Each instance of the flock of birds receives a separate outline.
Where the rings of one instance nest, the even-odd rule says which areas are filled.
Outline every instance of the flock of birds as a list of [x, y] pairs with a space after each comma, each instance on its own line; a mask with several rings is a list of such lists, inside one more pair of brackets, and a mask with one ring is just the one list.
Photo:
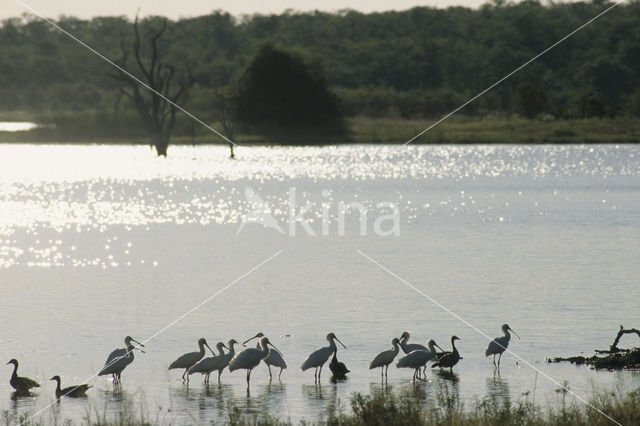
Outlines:
[[[246, 380], [249, 387], [251, 371], [263, 361], [269, 369], [269, 377], [272, 378], [271, 367], [280, 368], [278, 379], [287, 365], [281, 353], [262, 332], [242, 343], [243, 347], [252, 339], [258, 339], [257, 347], [247, 348], [236, 354], [234, 346], [240, 343], [233, 339], [226, 343], [220, 342], [216, 345], [217, 355], [203, 337], [198, 340], [198, 351], [187, 353], [179, 357], [169, 365], [169, 369], [184, 369], [182, 380], [188, 384], [190, 375], [197, 373], [204, 375], [204, 383], [208, 385], [211, 373], [218, 372], [218, 382], [225, 367], [231, 372], [238, 370], [246, 370]], [[427, 346], [409, 343], [410, 333], [405, 331], [400, 337], [391, 339], [392, 349], [381, 352], [369, 363], [369, 369], [380, 368], [383, 381], [388, 375], [388, 369], [402, 349], [405, 355], [396, 362], [397, 368], [409, 368], [414, 370], [413, 381], [421, 379], [426, 372], [427, 363], [432, 362], [432, 368], [453, 368], [462, 358], [454, 343], [461, 338], [451, 336], [452, 351], [445, 351], [432, 340], [427, 341]], [[329, 344], [312, 352], [301, 365], [301, 370], [305, 371], [314, 368], [314, 380], [319, 382], [323, 366], [333, 356], [329, 366], [335, 380], [344, 379], [349, 371], [345, 365], [337, 359], [338, 348], [335, 341], [347, 349], [334, 333], [330, 333], [325, 337]], [[134, 350], [144, 353], [144, 345], [128, 335], [125, 339], [125, 348], [119, 348], [111, 352], [98, 376], [112, 375], [114, 387], [121, 386], [121, 372], [134, 361]], [[491, 341], [485, 352], [486, 357], [493, 355], [494, 368], [499, 368], [501, 357], [510, 342], [511, 332], [520, 337], [505, 323], [502, 327], [504, 335]], [[12, 359], [6, 364], [12, 364], [14, 368], [9, 384], [20, 394], [29, 394], [30, 390], [41, 385], [29, 378], [18, 376], [18, 360]], [[57, 375], [49, 379], [57, 383], [55, 394], [58, 399], [64, 396], [71, 397], [82, 397], [91, 386], [83, 384], [61, 388], [61, 379]], [[205, 347], [211, 351], [213, 357], [205, 357]], [[496, 354], [499, 358], [496, 365]]]

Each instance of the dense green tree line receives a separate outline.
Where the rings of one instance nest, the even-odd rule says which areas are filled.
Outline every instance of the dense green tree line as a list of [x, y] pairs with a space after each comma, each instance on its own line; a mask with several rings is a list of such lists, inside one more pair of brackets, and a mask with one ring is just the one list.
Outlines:
[[[365, 14], [349, 10], [334, 13], [287, 13], [280, 15], [257, 15], [237, 18], [220, 11], [200, 17], [170, 21], [160, 47], [170, 60], [189, 64], [196, 84], [184, 106], [210, 120], [216, 120], [216, 94], [229, 88], [239, 79], [260, 47], [267, 42], [299, 53], [325, 73], [322, 77], [337, 95], [339, 108], [348, 115], [427, 117], [448, 112], [560, 39], [613, 3], [597, 0], [592, 2], [542, 4], [536, 1], [513, 3], [497, 2], [474, 9], [455, 7], [444, 9], [421, 7], [405, 11]], [[640, 114], [640, 4], [636, 0], [619, 6], [464, 109], [467, 114], [514, 113], [529, 117], [543, 113], [564, 118]], [[130, 111], [131, 107], [120, 92], [118, 83], [108, 76], [110, 69], [106, 63], [46, 23], [33, 16], [4, 20], [0, 29], [0, 110], [53, 111]], [[109, 58], [120, 58], [122, 43], [131, 44], [131, 22], [124, 17], [101, 17], [88, 20], [62, 16], [55, 22]], [[142, 32], [151, 28], [162, 18], [156, 17], [141, 21]]]

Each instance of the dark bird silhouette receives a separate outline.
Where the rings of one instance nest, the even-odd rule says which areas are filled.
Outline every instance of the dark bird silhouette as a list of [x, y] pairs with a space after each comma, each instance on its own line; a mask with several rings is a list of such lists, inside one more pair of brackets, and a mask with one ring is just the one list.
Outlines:
[[[270, 367], [272, 366], [280, 368], [278, 378], [279, 380], [283, 370], [287, 368], [287, 365], [283, 358], [282, 354], [278, 350], [271, 349], [268, 356], [264, 359], [264, 363], [268, 366], [270, 380], [272, 377], [272, 372]], [[243, 345], [256, 338], [264, 337], [264, 333], [260, 332], [253, 337], [245, 341]]]
[[128, 365], [134, 361], [134, 356], [133, 351], [138, 350], [144, 354], [144, 350], [134, 347], [131, 342], [135, 342], [144, 348], [144, 345], [134, 339], [130, 336], [126, 336], [124, 341], [126, 348], [118, 348], [111, 352], [107, 359], [103, 368], [99, 373], [100, 376], [112, 374], [114, 386], [121, 384], [121, 373]]
[[277, 350], [270, 342], [267, 337], [261, 337], [259, 343], [259, 348], [248, 348], [233, 357], [229, 363], [228, 367], [230, 372], [232, 372], [238, 369], [247, 369], [247, 385], [249, 387], [251, 371], [263, 360], [268, 357], [269, 354], [272, 349], [269, 346]]
[[30, 389], [36, 387], [41, 387], [38, 383], [31, 379], [26, 377], [22, 377], [18, 376], [17, 372], [18, 368], [18, 362], [16, 359], [12, 359], [6, 364], [13, 364], [14, 368], [10, 381], [10, 385], [19, 393], [29, 393]]
[[50, 380], [55, 380], [57, 383], [55, 394], [58, 399], [64, 396], [71, 397], [81, 397], [86, 396], [85, 393], [92, 386], [85, 384], [71, 386], [61, 389], [61, 378], [57, 375], [51, 378]]
[[413, 351], [418, 350], [427, 350], [429, 349], [425, 346], [418, 344], [413, 344], [408, 343], [408, 341], [410, 337], [410, 333], [408, 331], [404, 331], [406, 332], [403, 332], [399, 341], [399, 344], [405, 354], [408, 354]]
[[344, 363], [338, 361], [337, 356], [337, 347], [335, 351], [334, 351], [332, 360], [329, 365], [329, 367], [332, 373], [337, 379], [341, 379], [346, 378], [346, 374], [350, 372]]
[[[503, 324], [501, 328], [505, 336], [498, 337], [491, 341], [485, 352], [485, 356], [493, 355], [493, 361], [494, 367], [499, 368], [500, 364], [501, 357], [503, 353], [507, 348], [511, 337], [509, 331], [513, 332], [518, 338], [520, 338], [516, 332], [510, 328], [508, 324]], [[496, 367], [495, 355], [499, 355], [497, 365]]]
[[451, 342], [453, 350], [452, 352], [445, 352], [439, 357], [437, 362], [432, 365], [432, 368], [438, 367], [443, 368], [449, 368], [452, 373], [452, 367], [458, 363], [461, 358], [459, 353], [455, 345], [455, 340], [462, 340], [455, 335], [451, 337]]
[[190, 368], [193, 366], [205, 356], [205, 346], [209, 349], [214, 357], [217, 356], [207, 343], [205, 338], [201, 338], [198, 340], [199, 352], [190, 352], [185, 354], [181, 356], [171, 363], [168, 369], [183, 369], [185, 370], [182, 376], [183, 382], [190, 382], [187, 374]]
[[429, 350], [415, 350], [403, 357], [396, 363], [396, 367], [401, 368], [410, 368], [414, 369], [413, 382], [419, 377], [420, 369], [426, 368], [427, 363], [430, 361], [437, 361], [439, 357], [435, 348], [437, 347], [441, 349], [433, 339], [428, 342]]
[[391, 342], [392, 349], [384, 351], [378, 354], [369, 364], [369, 370], [380, 367], [381, 369], [381, 377], [384, 378], [386, 372], [388, 378], [388, 367], [393, 361], [399, 352], [399, 338], [393, 338]]
[[328, 333], [325, 339], [330, 343], [329, 346], [319, 348], [310, 354], [301, 366], [301, 370], [305, 371], [311, 368], [315, 368], [314, 377], [316, 382], [320, 379], [321, 371], [323, 366], [332, 354], [337, 350], [337, 346], [334, 341], [338, 341], [346, 350], [346, 346], [338, 339], [334, 333]]

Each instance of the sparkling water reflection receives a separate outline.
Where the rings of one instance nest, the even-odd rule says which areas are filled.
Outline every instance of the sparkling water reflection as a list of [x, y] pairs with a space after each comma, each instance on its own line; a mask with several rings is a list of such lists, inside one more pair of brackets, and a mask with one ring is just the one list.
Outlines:
[[[585, 397], [595, 388], [632, 390], [640, 384], [637, 372], [610, 373], [545, 363], [545, 356], [574, 354], [608, 346], [620, 323], [633, 326], [638, 320], [640, 225], [639, 146], [348, 146], [317, 148], [249, 148], [238, 151], [239, 160], [229, 161], [225, 147], [172, 147], [170, 159], [157, 159], [146, 147], [94, 146], [0, 145], [0, 280], [4, 295], [2, 341], [3, 359], [19, 358], [21, 374], [37, 379], [43, 386], [35, 397], [13, 398], [7, 383], [0, 387], [0, 408], [15, 419], [54, 403], [41, 414], [45, 422], [70, 418], [80, 423], [88, 414], [111, 417], [123, 412], [159, 423], [199, 423], [228, 420], [231, 406], [249, 415], [265, 413], [287, 420], [319, 420], [332, 412], [350, 411], [350, 393], [377, 391], [416, 395], [428, 407], [437, 407], [447, 396], [458, 396], [467, 403], [488, 397], [503, 405], [527, 398], [547, 406], [558, 403], [557, 387], [506, 354], [498, 376], [483, 354], [487, 341], [356, 253], [360, 249], [491, 336], [500, 334], [499, 326], [507, 321], [523, 338], [512, 342], [512, 350]], [[242, 373], [223, 373], [221, 382], [204, 388], [195, 376], [188, 390], [167, 366], [179, 354], [194, 349], [197, 338], [206, 337], [210, 343], [250, 337], [262, 330], [283, 353], [289, 365], [281, 380], [270, 381], [262, 365], [253, 374], [249, 393]], [[452, 333], [461, 337], [460, 350], [464, 358], [451, 375], [429, 371], [428, 382], [410, 383], [411, 372], [390, 368], [388, 384], [380, 384], [379, 371], [367, 371], [367, 363], [405, 329], [412, 332], [412, 341], [423, 343], [431, 337], [445, 347]], [[143, 340], [281, 249], [283, 254], [153, 340], [123, 374], [123, 389], [115, 393], [107, 379], [92, 379], [88, 399], [54, 402], [51, 376], [59, 373], [64, 383], [79, 383], [99, 370], [108, 354], [127, 334]], [[327, 370], [320, 384], [314, 386], [312, 374], [300, 372], [298, 366], [331, 330], [350, 348], [338, 355], [352, 371], [346, 382], [331, 384]], [[252, 207], [244, 195], [249, 186], [266, 201], [285, 234], [250, 223], [236, 233]], [[396, 202], [400, 211], [400, 235], [379, 236], [371, 229], [380, 202]], [[344, 236], [338, 234], [339, 204], [358, 201], [367, 209], [366, 235], [361, 235], [357, 215], [350, 215]], [[298, 211], [307, 201], [315, 205], [307, 216], [314, 238], [299, 226], [292, 237], [287, 224], [293, 187]], [[323, 205], [327, 205], [328, 229], [323, 235]]]

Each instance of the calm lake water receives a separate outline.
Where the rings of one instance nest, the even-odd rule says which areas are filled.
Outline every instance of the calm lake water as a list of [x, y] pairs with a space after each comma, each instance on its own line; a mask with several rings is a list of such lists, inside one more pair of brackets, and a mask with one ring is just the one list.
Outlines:
[[[28, 412], [49, 423], [69, 418], [79, 423], [90, 413], [111, 418], [123, 410], [162, 423], [188, 424], [227, 420], [229, 407], [238, 406], [243, 413], [266, 413], [282, 419], [320, 421], [330, 409], [348, 412], [351, 393], [379, 390], [415, 393], [428, 406], [436, 406], [439, 392], [457, 395], [468, 405], [487, 396], [513, 402], [527, 398], [545, 406], [559, 404], [558, 386], [539, 373], [536, 368], [587, 399], [594, 390], [629, 390], [640, 387], [640, 372], [595, 372], [583, 367], [545, 363], [546, 356], [587, 354], [610, 345], [619, 326], [639, 327], [640, 267], [640, 146], [349, 146], [314, 148], [240, 148], [232, 162], [225, 147], [171, 147], [169, 159], [156, 159], [147, 147], [103, 146], [0, 145], [0, 279], [2, 294], [0, 359], [19, 358], [21, 374], [37, 379], [43, 385], [33, 397], [14, 399], [8, 383], [12, 367], [6, 365], [0, 393], [0, 409], [14, 419]], [[195, 350], [198, 337], [206, 337], [212, 347], [218, 340], [245, 339], [262, 330], [282, 352], [290, 368], [270, 383], [264, 364], [254, 370], [249, 393], [243, 371], [222, 374], [222, 383], [203, 387], [201, 378], [193, 376], [188, 389], [180, 380], [181, 372], [166, 369], [179, 354]], [[417, 344], [431, 338], [447, 349], [452, 333], [462, 338], [458, 346], [464, 359], [456, 366], [454, 379], [429, 372], [429, 382], [412, 386], [411, 371], [390, 367], [388, 385], [380, 385], [379, 371], [368, 371], [367, 363], [406, 329]], [[352, 371], [346, 383], [331, 384], [328, 368], [317, 386], [310, 371], [300, 372], [299, 365], [331, 330], [349, 347], [338, 354]], [[522, 336], [508, 347], [536, 369], [506, 353], [499, 376], [484, 354], [488, 339], [357, 252], [361, 251], [492, 338], [505, 321]], [[148, 344], [122, 375], [122, 392], [113, 392], [110, 379], [92, 377], [127, 334]], [[54, 402], [52, 376], [58, 374], [67, 385], [85, 381], [93, 385], [86, 399]], [[264, 200], [283, 233], [256, 223], [240, 223], [252, 214], [255, 200]], [[156, 333], [226, 286], [223, 292], [161, 333]], [[307, 202], [312, 203], [302, 222], [289, 222], [291, 204], [298, 214]], [[353, 208], [342, 218], [340, 206], [349, 203]], [[622, 347], [638, 344], [630, 337], [624, 337]], [[275, 258], [246, 274], [281, 250]]]

